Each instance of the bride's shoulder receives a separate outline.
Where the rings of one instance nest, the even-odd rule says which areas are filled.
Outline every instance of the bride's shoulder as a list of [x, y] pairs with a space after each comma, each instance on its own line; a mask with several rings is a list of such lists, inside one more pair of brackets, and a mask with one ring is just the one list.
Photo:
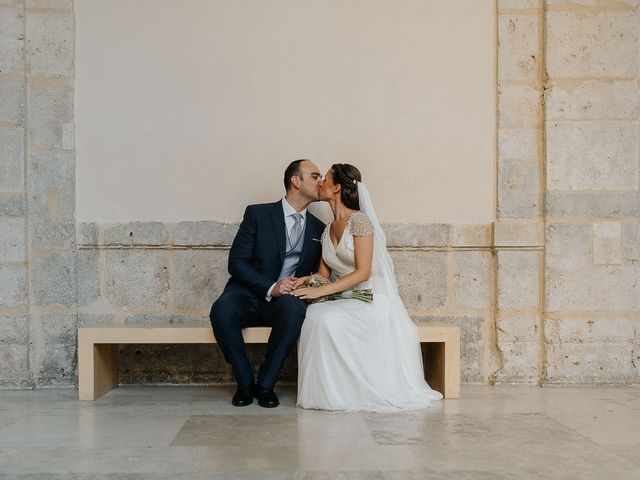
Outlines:
[[367, 214], [361, 211], [354, 211], [349, 220], [348, 224], [350, 231], [353, 236], [369, 236], [373, 235], [374, 231], [372, 223]]

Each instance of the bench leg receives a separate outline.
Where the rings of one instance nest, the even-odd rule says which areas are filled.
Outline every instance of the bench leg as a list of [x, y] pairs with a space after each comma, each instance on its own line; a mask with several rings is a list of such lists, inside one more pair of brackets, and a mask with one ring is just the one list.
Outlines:
[[444, 394], [445, 398], [460, 398], [460, 392], [461, 369], [460, 364], [460, 348], [459, 331], [449, 341], [445, 343], [444, 361], [446, 366], [444, 380]]
[[426, 380], [431, 388], [440, 392], [446, 398], [459, 398], [460, 390], [460, 358], [459, 343], [452, 339], [451, 341], [441, 342], [428, 342], [422, 343], [423, 355], [425, 359], [424, 370]]
[[78, 358], [79, 388], [79, 400], [94, 400], [98, 398], [118, 386], [118, 344], [94, 344], [90, 342], [79, 342]]
[[442, 342], [432, 343], [421, 343], [423, 353], [425, 378], [430, 387], [434, 390], [438, 391], [444, 395], [445, 393], [445, 344]]

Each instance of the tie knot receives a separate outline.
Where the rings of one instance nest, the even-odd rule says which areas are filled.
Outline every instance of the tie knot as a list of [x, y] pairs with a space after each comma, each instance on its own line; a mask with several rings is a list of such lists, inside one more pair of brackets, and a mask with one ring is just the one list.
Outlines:
[[293, 220], [294, 218], [295, 223], [300, 223], [302, 219], [302, 214], [300, 213], [294, 213], [293, 215], [292, 213]]

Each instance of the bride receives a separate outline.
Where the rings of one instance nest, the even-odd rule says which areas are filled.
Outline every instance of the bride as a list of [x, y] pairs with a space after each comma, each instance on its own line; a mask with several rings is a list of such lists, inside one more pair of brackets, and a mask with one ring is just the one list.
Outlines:
[[297, 405], [303, 408], [342, 411], [387, 411], [423, 408], [442, 398], [440, 393], [431, 389], [424, 380], [421, 352], [417, 330], [403, 305], [398, 293], [392, 261], [386, 249], [386, 239], [379, 223], [367, 190], [356, 167], [348, 164], [334, 164], [328, 172], [320, 190], [319, 200], [328, 201], [334, 214], [334, 221], [326, 227], [322, 236], [322, 257], [317, 276], [332, 279], [331, 283], [317, 287], [307, 287], [310, 277], [298, 279], [293, 295], [309, 301], [340, 292], [348, 293], [353, 290], [373, 289], [373, 303], [368, 303], [355, 299], [340, 299], [309, 305], [301, 333], [299, 347], [298, 396]]

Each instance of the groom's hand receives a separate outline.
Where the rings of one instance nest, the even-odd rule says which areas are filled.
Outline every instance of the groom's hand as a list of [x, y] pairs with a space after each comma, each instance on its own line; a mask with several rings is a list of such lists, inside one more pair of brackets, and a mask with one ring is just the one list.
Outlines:
[[290, 294], [294, 287], [295, 283], [298, 279], [295, 277], [290, 277], [277, 282], [272, 291], [271, 296], [274, 297], [279, 297], [285, 295]]

